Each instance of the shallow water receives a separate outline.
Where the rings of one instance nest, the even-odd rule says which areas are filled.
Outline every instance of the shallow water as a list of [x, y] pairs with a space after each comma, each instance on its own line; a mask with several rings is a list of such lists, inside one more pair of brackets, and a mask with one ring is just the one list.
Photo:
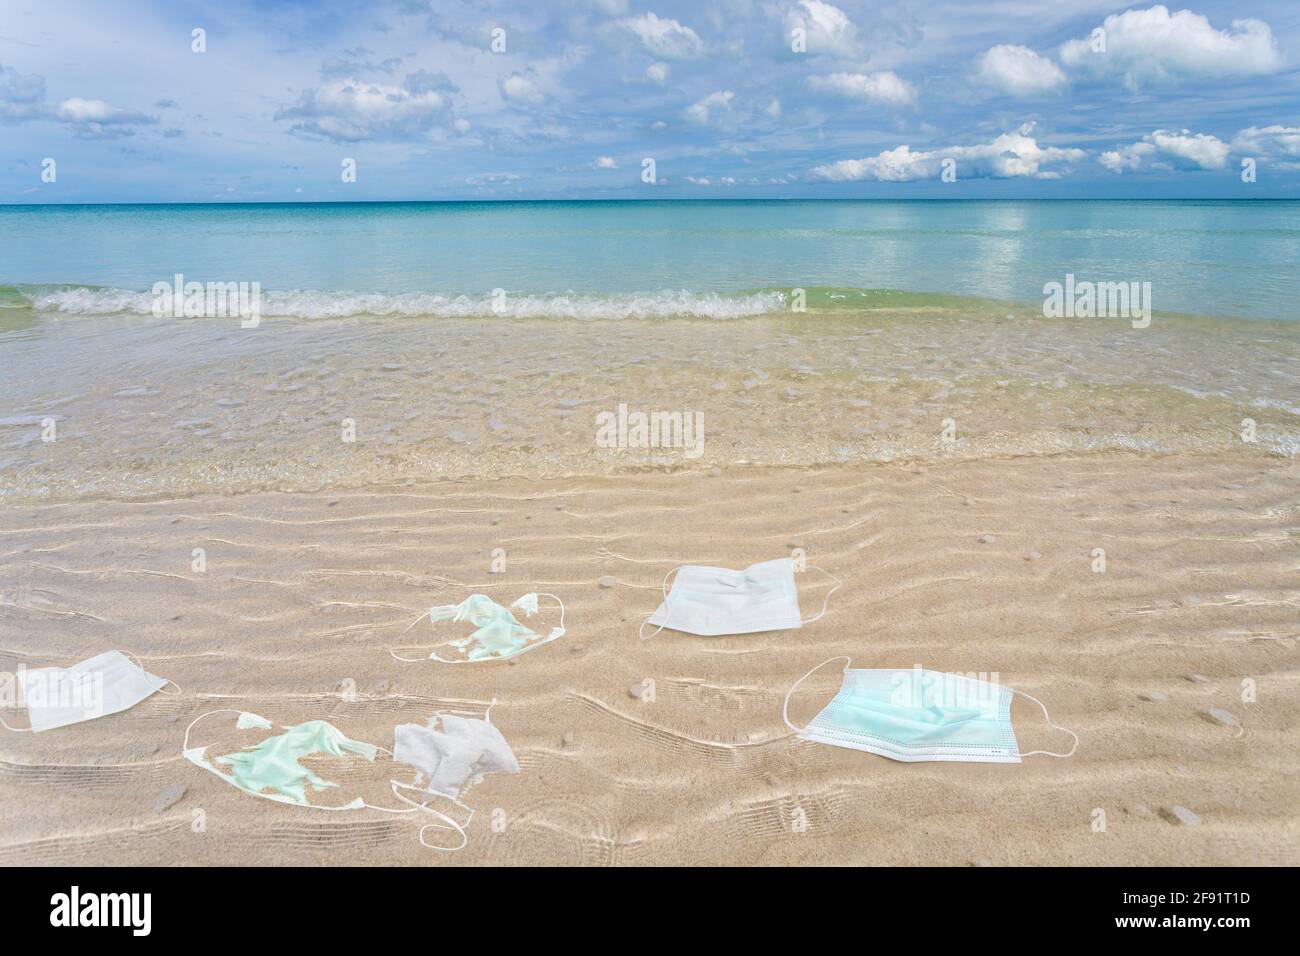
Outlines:
[[[0, 208], [0, 468], [0, 493], [9, 497], [300, 490], [457, 477], [586, 475], [627, 469], [959, 459], [1122, 450], [1142, 454], [1212, 451], [1293, 457], [1300, 448], [1300, 327], [1286, 315], [1300, 288], [1292, 263], [1299, 248], [1294, 203], [928, 203], [449, 204]], [[1068, 274], [1099, 281], [1149, 280], [1155, 309], [1148, 328], [1126, 317], [1044, 319], [1041, 287]], [[246, 329], [237, 316], [156, 318], [153, 285], [178, 273], [193, 281], [261, 282], [260, 324]], [[695, 427], [647, 442], [598, 430], [622, 406], [628, 414], [675, 414]]]
[[[600, 320], [351, 318], [324, 320], [265, 319], [253, 330], [229, 321], [26, 314], [0, 337], [10, 380], [0, 401], [0, 488], [7, 496], [118, 495], [338, 487], [438, 478], [601, 473], [639, 467], [701, 468], [742, 463], [808, 465], [865, 461], [962, 459], [1121, 449], [1143, 454], [1231, 450], [1242, 455], [1295, 455], [1300, 446], [1300, 328], [1278, 323], [1155, 319], [1147, 330], [1113, 319], [1061, 320], [975, 307], [821, 311], [730, 320]], [[655, 448], [597, 440], [601, 413], [617, 416], [620, 403], [630, 412], [677, 412], [703, 432], [664, 434]], [[1241, 437], [1253, 420], [1254, 443]]]

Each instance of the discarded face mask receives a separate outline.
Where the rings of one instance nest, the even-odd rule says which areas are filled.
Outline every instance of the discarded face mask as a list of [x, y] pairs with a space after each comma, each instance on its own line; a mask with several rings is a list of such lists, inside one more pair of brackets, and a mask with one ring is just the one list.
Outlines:
[[[353, 754], [373, 763], [378, 752], [394, 758], [394, 754], [379, 746], [352, 739], [327, 721], [313, 720], [283, 728], [283, 732], [229, 754], [208, 758], [208, 746], [190, 747], [190, 733], [196, 724], [214, 714], [237, 714], [236, 729], [272, 729], [272, 723], [259, 715], [237, 710], [216, 710], [199, 715], [187, 726], [182, 747], [182, 756], [242, 791], [261, 798], [311, 809], [335, 811], [366, 810], [397, 814], [423, 812], [441, 821], [422, 826], [417, 837], [424, 847], [445, 852], [463, 848], [469, 840], [465, 829], [475, 812], [457, 799], [459, 787], [448, 793], [389, 779], [390, 792], [407, 808], [380, 807], [357, 797], [343, 803], [319, 804], [308, 801], [310, 795], [339, 787], [301, 765], [301, 759], [320, 754], [343, 758]], [[441, 774], [450, 780], [453, 768], [466, 759], [478, 774], [495, 769], [503, 746], [516, 773], [519, 767], [503, 738], [492, 728], [500, 742], [491, 746], [492, 758], [469, 759], [468, 736], [483, 740], [482, 735], [468, 735], [458, 746], [443, 746], [451, 760]], [[426, 842], [425, 833], [431, 829], [456, 831], [462, 839], [458, 846], [443, 847]], [[459, 809], [459, 819], [430, 805], [438, 801]], [[417, 725], [400, 725], [394, 739], [410, 741], [403, 727], [425, 730]], [[415, 800], [402, 793], [416, 791]], [[485, 721], [467, 721], [475, 725]]]
[[[837, 657], [819, 664], [792, 685], [783, 705], [783, 720], [802, 739], [873, 753], [903, 762], [946, 761], [1018, 763], [1026, 756], [1071, 757], [1077, 748], [1078, 738], [1072, 731], [1052, 723], [1045, 706], [1031, 695], [997, 684], [964, 676], [920, 669], [851, 669], [849, 657]], [[1019, 694], [1040, 705], [1049, 726], [1069, 734], [1075, 742], [1066, 754], [1043, 751], [1019, 752], [1011, 721], [1012, 695]], [[788, 718], [788, 704], [795, 689], [816, 670], [835, 660], [845, 660], [841, 690], [805, 728], [796, 727]]]
[[[359, 797], [349, 803], [333, 806], [310, 804], [307, 798], [307, 787], [311, 786], [313, 792], [336, 788], [337, 784], [325, 780], [299, 764], [300, 759], [317, 754], [341, 757], [351, 752], [373, 762], [379, 748], [374, 745], [351, 740], [334, 726], [323, 720], [313, 720], [285, 729], [284, 733], [266, 738], [258, 744], [233, 753], [208, 760], [206, 747], [189, 748], [189, 730], [208, 713], [195, 719], [187, 729], [182, 752], [185, 758], [215, 774], [245, 792], [279, 802], [336, 810], [360, 809], [366, 805]], [[271, 729], [270, 722], [254, 714], [232, 711], [214, 711], [209, 713], [234, 712], [241, 714], [235, 726], [239, 729]]]
[[[432, 622], [469, 622], [477, 628], [466, 637], [445, 642], [435, 647], [453, 647], [463, 655], [455, 658], [440, 656], [436, 648], [425, 658], [402, 657], [390, 647], [390, 655], [398, 660], [410, 662], [427, 659], [447, 663], [458, 663], [507, 659], [550, 642], [565, 634], [563, 602], [554, 594], [529, 592], [518, 599], [509, 607], [523, 612], [527, 618], [539, 614], [539, 597], [546, 597], [555, 601], [560, 607], [560, 622], [545, 637], [520, 623], [510, 611], [483, 594], [472, 594], [459, 604], [432, 607], [427, 615]], [[429, 645], [407, 645], [411, 647]]]
[[419, 773], [415, 784], [428, 791], [458, 798], [462, 789], [475, 782], [487, 773], [518, 773], [520, 768], [516, 757], [503, 735], [489, 720], [471, 719], [451, 714], [443, 714], [430, 717], [426, 725], [401, 724], [395, 730], [394, 760], [413, 766]]
[[[491, 704], [483, 720], [446, 713], [432, 715], [424, 726], [413, 724], [397, 725], [394, 734], [394, 760], [408, 765], [418, 770], [413, 784], [392, 781], [394, 794], [402, 801], [417, 806], [400, 791], [416, 792], [424, 801], [420, 806], [425, 806], [430, 798], [447, 799], [467, 813], [466, 826], [475, 812], [459, 800], [462, 790], [475, 783], [486, 773], [518, 773], [520, 768], [514, 753], [502, 734], [490, 721]], [[422, 845], [434, 849], [458, 849], [434, 846], [425, 842], [424, 833], [436, 825], [421, 827], [419, 838]], [[463, 827], [453, 822], [453, 826], [462, 833], [462, 848], [468, 841]]]
[[54, 667], [19, 670], [17, 678], [29, 716], [30, 728], [11, 727], [0, 718], [0, 724], [9, 730], [39, 732], [89, 720], [127, 710], [163, 688], [172, 681], [146, 672], [140, 664], [121, 651], [111, 650], [66, 668]]
[[[690, 565], [677, 568], [671, 591], [667, 587], [668, 573], [663, 581], [664, 599], [657, 609], [641, 626], [638, 633], [642, 638], [653, 637], [665, 628], [705, 636], [742, 634], [798, 628], [825, 615], [830, 595], [841, 586], [839, 580], [822, 569], [813, 567], [835, 582], [818, 614], [805, 620], [800, 617], [793, 558], [782, 558], [755, 564], [741, 571]], [[652, 634], [644, 634], [647, 625], [659, 625]]]

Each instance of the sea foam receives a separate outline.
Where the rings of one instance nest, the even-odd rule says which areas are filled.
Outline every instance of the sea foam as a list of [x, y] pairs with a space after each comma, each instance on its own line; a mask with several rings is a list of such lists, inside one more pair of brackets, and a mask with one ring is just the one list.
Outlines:
[[[487, 317], [591, 320], [684, 317], [727, 319], [748, 317], [785, 310], [787, 297], [783, 291], [770, 290], [736, 294], [702, 293], [685, 290], [665, 290], [651, 293], [585, 294], [572, 293], [509, 294], [366, 293], [298, 290], [262, 293], [261, 312], [264, 316], [309, 319], [327, 319], [353, 316], [470, 318]], [[154, 294], [113, 288], [75, 287], [27, 293], [26, 297], [36, 311], [76, 315], [153, 314]]]

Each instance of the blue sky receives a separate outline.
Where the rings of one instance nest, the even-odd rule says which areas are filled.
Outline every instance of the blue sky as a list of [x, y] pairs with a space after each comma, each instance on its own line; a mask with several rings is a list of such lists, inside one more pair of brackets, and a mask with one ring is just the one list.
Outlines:
[[[929, 0], [923, 3], [802, 0], [570, 0], [563, 2], [464, 0], [193, 2], [0, 0], [0, 199], [2, 203], [577, 198], [1300, 197], [1300, 2], [1196, 0], [1191, 8], [1077, 0]], [[1242, 182], [1242, 159], [1254, 160], [1257, 180]], [[55, 160], [55, 182], [41, 181], [45, 159]], [[356, 182], [343, 182], [344, 161], [355, 161]], [[654, 183], [642, 181], [646, 158], [654, 159]], [[202, 29], [206, 52], [194, 52], [193, 30]], [[942, 180], [947, 160], [956, 181]]]

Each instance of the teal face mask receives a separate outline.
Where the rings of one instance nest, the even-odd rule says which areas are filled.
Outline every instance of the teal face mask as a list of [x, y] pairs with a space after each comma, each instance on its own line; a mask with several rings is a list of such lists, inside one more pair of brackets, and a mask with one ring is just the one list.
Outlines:
[[[1044, 705], [1034, 697], [1004, 686], [969, 677], [921, 669], [850, 669], [850, 657], [830, 659], [798, 679], [786, 695], [783, 711], [784, 722], [803, 739], [873, 753], [903, 762], [950, 761], [1019, 763], [1022, 757], [1039, 754], [1057, 757], [1072, 756], [1079, 740], [1073, 733], [1052, 723]], [[1061, 754], [1044, 751], [1019, 752], [1011, 721], [1012, 696], [1018, 693], [1039, 704], [1050, 727], [1069, 733], [1075, 742], [1068, 753]], [[790, 696], [803, 680], [825, 664], [841, 659], [846, 662], [841, 690], [807, 726], [801, 729], [790, 722], [788, 712]]]
[[[454, 852], [468, 844], [466, 828], [475, 811], [460, 801], [456, 795], [469, 776], [499, 768], [492, 759], [508, 755], [512, 773], [518, 771], [517, 761], [503, 737], [494, 728], [489, 735], [479, 731], [476, 745], [473, 733], [449, 734], [444, 741], [417, 725], [399, 725], [394, 734], [403, 744], [402, 761], [422, 768], [432, 759], [441, 781], [459, 781], [450, 793], [438, 792], [417, 784], [389, 780], [391, 792], [404, 808], [376, 806], [359, 797], [347, 803], [331, 806], [308, 802], [308, 787], [314, 792], [337, 787], [299, 764], [307, 756], [322, 754], [343, 758], [352, 753], [374, 763], [378, 752], [394, 757], [393, 751], [351, 739], [325, 720], [313, 720], [291, 727], [250, 747], [208, 760], [206, 746], [190, 747], [189, 738], [194, 725], [214, 714], [238, 714], [237, 730], [272, 730], [271, 722], [255, 714], [233, 710], [215, 710], [199, 715], [187, 726], [182, 747], [182, 756], [243, 791], [262, 798], [316, 810], [367, 810], [393, 814], [423, 814], [440, 822], [421, 825], [418, 836], [421, 846], [442, 852]], [[426, 841], [428, 831], [453, 831], [461, 837], [458, 845], [444, 846]], [[433, 739], [422, 742], [410, 740], [410, 731], [425, 732]], [[460, 721], [464, 724], [490, 724], [490, 705], [483, 721]]]
[[[189, 748], [187, 729], [183, 755], [197, 765], [211, 771], [245, 792], [282, 802], [306, 806], [318, 806], [307, 801], [307, 786], [314, 792], [338, 787], [301, 766], [299, 760], [314, 754], [324, 754], [342, 758], [351, 752], [373, 762], [378, 749], [373, 745], [351, 740], [331, 724], [321, 720], [312, 720], [287, 729], [284, 733], [267, 738], [257, 745], [208, 761], [205, 747]], [[270, 728], [270, 723], [257, 715], [242, 713], [236, 725], [239, 729]], [[325, 809], [360, 809], [364, 804], [360, 797], [346, 805], [319, 807]]]
[[440, 656], [436, 648], [425, 658], [401, 657], [391, 648], [390, 653], [395, 659], [409, 662], [428, 659], [446, 663], [458, 663], [506, 659], [554, 640], [565, 633], [563, 602], [553, 594], [528, 593], [516, 600], [510, 607], [523, 611], [528, 618], [538, 613], [539, 597], [552, 598], [560, 606], [560, 625], [551, 629], [546, 637], [519, 623], [510, 610], [482, 594], [472, 594], [459, 604], [432, 607], [427, 615], [432, 622], [468, 622], [477, 628], [466, 637], [449, 640], [434, 647], [451, 649], [449, 657]]

